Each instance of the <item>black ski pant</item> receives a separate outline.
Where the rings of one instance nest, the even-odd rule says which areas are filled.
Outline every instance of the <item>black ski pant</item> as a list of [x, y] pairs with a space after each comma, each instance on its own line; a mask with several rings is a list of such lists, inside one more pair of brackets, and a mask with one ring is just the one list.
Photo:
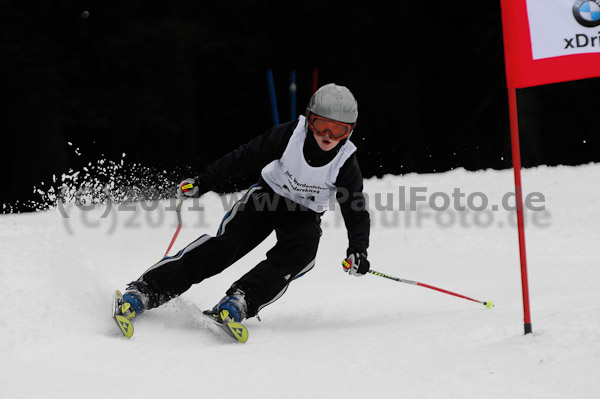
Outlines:
[[158, 306], [188, 290], [191, 286], [219, 273], [237, 261], [257, 246], [275, 230], [277, 241], [275, 246], [268, 251], [264, 259], [232, 285], [227, 294], [239, 289], [243, 291], [248, 305], [248, 317], [254, 316], [264, 307], [279, 299], [285, 292], [291, 281], [307, 272], [314, 267], [316, 254], [321, 234], [320, 221], [321, 215], [275, 193], [270, 189], [255, 185], [249, 189], [225, 216], [216, 236], [202, 235], [172, 257], [166, 257], [153, 266], [142, 275], [139, 280], [130, 284], [147, 294], [150, 300], [150, 308]]

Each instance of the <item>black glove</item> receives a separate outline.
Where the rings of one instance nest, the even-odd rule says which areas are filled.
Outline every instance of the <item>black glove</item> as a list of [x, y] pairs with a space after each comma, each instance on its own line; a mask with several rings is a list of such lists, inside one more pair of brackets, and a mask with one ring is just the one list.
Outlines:
[[342, 263], [343, 268], [345, 272], [349, 272], [349, 274], [359, 277], [364, 275], [369, 272], [370, 268], [370, 264], [367, 258], [367, 254], [362, 252], [355, 252], [349, 248], [347, 257]]
[[199, 189], [194, 179], [185, 179], [178, 185], [177, 190], [177, 195], [179, 199], [183, 199], [196, 197], [197, 199], [198, 195]]

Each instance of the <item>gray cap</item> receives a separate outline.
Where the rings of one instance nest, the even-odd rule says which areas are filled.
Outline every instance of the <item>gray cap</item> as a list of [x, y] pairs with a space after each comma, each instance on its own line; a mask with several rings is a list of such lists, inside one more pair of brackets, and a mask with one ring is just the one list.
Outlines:
[[358, 116], [358, 111], [357, 102], [350, 90], [344, 86], [339, 86], [333, 83], [330, 83], [319, 88], [313, 95], [309, 101], [308, 108], [309, 111], [320, 116], [347, 123], [356, 123]]

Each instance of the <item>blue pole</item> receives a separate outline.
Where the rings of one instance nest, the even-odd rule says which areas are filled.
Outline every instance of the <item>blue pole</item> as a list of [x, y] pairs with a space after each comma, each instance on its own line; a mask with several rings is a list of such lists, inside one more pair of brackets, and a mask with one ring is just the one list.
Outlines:
[[274, 84], [273, 74], [271, 69], [267, 69], [267, 77], [269, 88], [270, 98], [272, 113], [273, 122], [276, 126], [280, 123], [278, 114], [276, 98]]
[[297, 89], [296, 82], [296, 74], [294, 70], [292, 70], [290, 74], [290, 96], [291, 94], [290, 102], [291, 112], [290, 110], [291, 119], [289, 120], [295, 120], [296, 118], [296, 93]]

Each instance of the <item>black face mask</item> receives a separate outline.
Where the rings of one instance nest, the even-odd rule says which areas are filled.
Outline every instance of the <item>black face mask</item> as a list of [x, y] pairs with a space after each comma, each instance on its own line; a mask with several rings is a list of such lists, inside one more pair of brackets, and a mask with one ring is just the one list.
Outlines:
[[323, 166], [332, 161], [345, 143], [347, 139], [342, 140], [338, 145], [329, 151], [323, 151], [319, 146], [310, 127], [307, 127], [307, 133], [303, 148], [303, 154], [305, 159], [310, 166], [317, 167]]

